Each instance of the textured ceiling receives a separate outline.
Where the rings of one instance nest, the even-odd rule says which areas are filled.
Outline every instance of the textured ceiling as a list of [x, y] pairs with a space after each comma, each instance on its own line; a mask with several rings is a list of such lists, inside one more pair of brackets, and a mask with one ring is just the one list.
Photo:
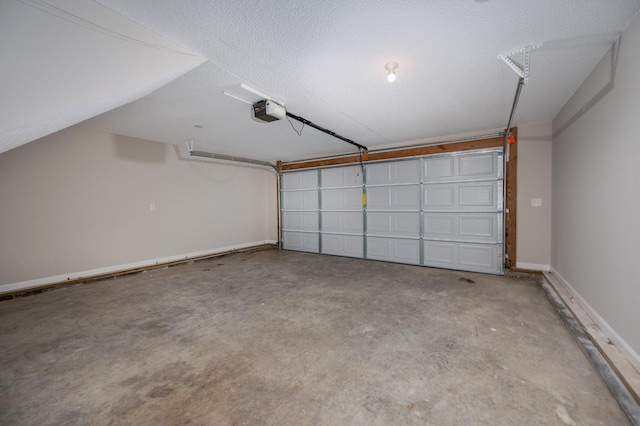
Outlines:
[[37, 0], [0, 0], [0, 56], [3, 62], [0, 71], [0, 153], [135, 100], [150, 93], [200, 64], [206, 59], [158, 35], [99, 4], [84, 0], [43, 1]]
[[[265, 124], [251, 119], [251, 106], [223, 94], [226, 90], [253, 102], [261, 97], [239, 87], [242, 83], [286, 104], [287, 110], [370, 148], [375, 148], [506, 126], [519, 76], [496, 56], [542, 42], [542, 47], [531, 52], [531, 77], [521, 96], [514, 125], [551, 120], [640, 10], [640, 0], [488, 0], [404, 1], [370, 0], [278, 1], [196, 0], [181, 3], [173, 0], [98, 0], [101, 4], [170, 41], [209, 60], [144, 97], [84, 122], [83, 127], [174, 144], [191, 138], [197, 149], [267, 160], [291, 160], [352, 151], [354, 147], [306, 126], [300, 137], [285, 120]], [[96, 47], [95, 60], [118, 55], [123, 46]], [[399, 63], [396, 82], [388, 84], [384, 64], [393, 61]], [[157, 72], [177, 76], [171, 61], [152, 65]], [[74, 94], [75, 86], [66, 82], [63, 88]], [[134, 68], [149, 59], [139, 58]], [[301, 123], [293, 121], [299, 131]]]

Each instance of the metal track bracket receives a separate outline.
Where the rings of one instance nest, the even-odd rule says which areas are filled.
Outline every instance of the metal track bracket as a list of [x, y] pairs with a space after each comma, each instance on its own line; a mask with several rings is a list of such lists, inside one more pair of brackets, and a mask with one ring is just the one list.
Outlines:
[[266, 161], [258, 160], [247, 158], [214, 153], [212, 152], [199, 151], [194, 149], [194, 140], [184, 140], [186, 145], [190, 156], [194, 156], [215, 159], [226, 161], [237, 162], [241, 163], [252, 164], [271, 168], [278, 172], [279, 172], [277, 166]]
[[[498, 58], [502, 60], [511, 68], [517, 73], [519, 77], [523, 79], [525, 86], [528, 82], [529, 77], [530, 55], [530, 51], [541, 47], [542, 43], [538, 44], [524, 47], [515, 51], [510, 52], [505, 54], [498, 55]], [[512, 56], [522, 53], [524, 53], [524, 65], [521, 64], [513, 59]]]

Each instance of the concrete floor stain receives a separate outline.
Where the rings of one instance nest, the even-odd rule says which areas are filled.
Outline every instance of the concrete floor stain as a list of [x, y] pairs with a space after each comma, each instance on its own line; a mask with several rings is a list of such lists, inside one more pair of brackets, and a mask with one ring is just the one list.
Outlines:
[[533, 280], [447, 271], [411, 266], [273, 250], [226, 256], [223, 264], [216, 259], [75, 287], [0, 302], [0, 424], [65, 424], [162, 425], [167, 424], [238, 425], [401, 425], [446, 424], [491, 425], [535, 424], [626, 425], [627, 419]]

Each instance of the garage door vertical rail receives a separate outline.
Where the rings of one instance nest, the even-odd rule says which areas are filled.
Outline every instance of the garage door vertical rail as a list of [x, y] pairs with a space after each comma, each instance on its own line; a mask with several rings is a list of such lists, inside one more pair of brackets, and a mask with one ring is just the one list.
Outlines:
[[366, 187], [367, 183], [367, 177], [366, 168], [361, 161], [360, 167], [362, 175], [362, 210], [363, 232], [362, 238], [363, 252], [363, 258], [368, 260], [367, 243], [367, 229], [368, 225], [367, 220], [367, 191]]
[[323, 228], [322, 213], [322, 194], [321, 190], [322, 186], [322, 170], [318, 169], [317, 172], [317, 178], [318, 184], [317, 193], [318, 201], [317, 199], [318, 205], [317, 213], [318, 221], [318, 252], [323, 254], [323, 243], [322, 232]]

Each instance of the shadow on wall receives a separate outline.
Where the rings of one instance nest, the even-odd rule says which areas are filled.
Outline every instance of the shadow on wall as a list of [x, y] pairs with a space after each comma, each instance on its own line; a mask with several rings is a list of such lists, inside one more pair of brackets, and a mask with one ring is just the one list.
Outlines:
[[569, 118], [565, 120], [563, 124], [553, 132], [554, 139], [581, 117], [595, 105], [608, 93], [613, 89], [614, 85], [619, 52], [621, 41], [621, 36], [614, 43], [607, 55], [610, 55], [610, 62], [608, 68], [608, 79], [596, 93], [581, 104], [573, 108], [575, 111]]
[[163, 164], [167, 162], [167, 156], [170, 149], [170, 145], [163, 143], [148, 141], [134, 139], [122, 136], [114, 135], [114, 144], [116, 157], [124, 160], [138, 163], [155, 164]]

